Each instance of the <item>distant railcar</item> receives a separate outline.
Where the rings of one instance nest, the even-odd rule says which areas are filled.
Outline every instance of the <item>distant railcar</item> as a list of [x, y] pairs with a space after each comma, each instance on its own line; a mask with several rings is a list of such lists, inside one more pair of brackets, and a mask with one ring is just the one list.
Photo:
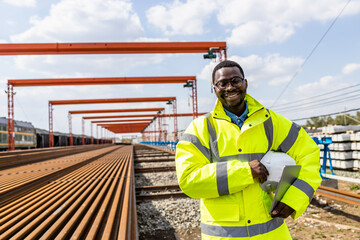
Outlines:
[[[14, 128], [15, 136], [15, 149], [25, 149], [36, 148], [37, 141], [36, 140], [36, 132], [34, 127], [31, 123], [22, 121], [19, 121], [15, 120], [14, 124], [15, 130]], [[8, 148], [8, 120], [4, 117], [0, 117], [0, 149], [3, 150], [7, 150]]]

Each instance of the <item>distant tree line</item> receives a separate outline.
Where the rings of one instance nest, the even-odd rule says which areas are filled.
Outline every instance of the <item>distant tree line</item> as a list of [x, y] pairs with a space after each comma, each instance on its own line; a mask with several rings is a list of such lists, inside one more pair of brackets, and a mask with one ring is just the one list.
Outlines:
[[329, 125], [359, 125], [360, 123], [360, 111], [358, 111], [355, 116], [349, 114], [339, 115], [337, 115], [334, 119], [330, 116], [322, 117], [313, 117], [306, 121], [306, 124], [302, 127], [321, 127]]

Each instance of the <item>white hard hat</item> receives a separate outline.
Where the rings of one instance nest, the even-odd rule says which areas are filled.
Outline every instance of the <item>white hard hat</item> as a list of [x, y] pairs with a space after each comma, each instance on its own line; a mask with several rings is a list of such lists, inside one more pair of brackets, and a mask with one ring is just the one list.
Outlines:
[[271, 192], [275, 192], [277, 188], [277, 186], [280, 180], [284, 167], [288, 165], [296, 165], [295, 160], [291, 157], [285, 153], [269, 151], [261, 160], [261, 162], [267, 169], [269, 173], [269, 176], [267, 177], [267, 181], [266, 181], [260, 185], [264, 191]]

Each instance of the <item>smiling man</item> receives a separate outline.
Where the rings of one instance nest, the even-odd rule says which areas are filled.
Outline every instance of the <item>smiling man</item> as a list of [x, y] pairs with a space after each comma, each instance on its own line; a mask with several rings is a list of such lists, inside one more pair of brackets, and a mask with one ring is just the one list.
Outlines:
[[[291, 215], [296, 220], [306, 209], [321, 181], [319, 174], [319, 148], [304, 130], [299, 126], [280, 115], [267, 109], [246, 92], [248, 84], [243, 71], [238, 63], [231, 61], [222, 61], [214, 68], [212, 76], [213, 88], [218, 99], [212, 112], [193, 121], [185, 132], [177, 146], [176, 153], [176, 168], [179, 185], [184, 193], [193, 198], [201, 198], [201, 221], [202, 239], [291, 239], [289, 231], [283, 219]], [[266, 180], [269, 173], [264, 165], [260, 161], [269, 150], [286, 153], [294, 159], [297, 165], [301, 165], [301, 170], [297, 179], [289, 188], [280, 202], [270, 214], [269, 211], [273, 196], [263, 190], [259, 185]]]

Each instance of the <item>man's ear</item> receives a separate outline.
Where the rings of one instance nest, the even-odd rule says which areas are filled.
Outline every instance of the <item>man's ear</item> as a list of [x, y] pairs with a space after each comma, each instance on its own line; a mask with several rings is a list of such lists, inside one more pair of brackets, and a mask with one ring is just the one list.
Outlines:
[[248, 86], [248, 84], [247, 79], [244, 79], [245, 85], [246, 90]]

